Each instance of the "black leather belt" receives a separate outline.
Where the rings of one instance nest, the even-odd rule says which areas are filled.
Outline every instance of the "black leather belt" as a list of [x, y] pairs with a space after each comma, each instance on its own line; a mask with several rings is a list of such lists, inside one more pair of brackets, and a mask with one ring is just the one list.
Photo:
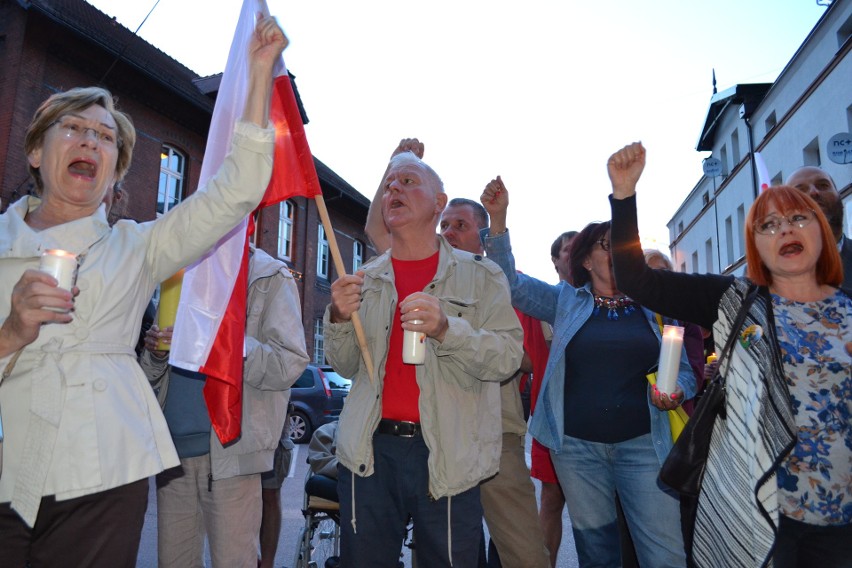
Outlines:
[[375, 433], [393, 435], [403, 437], [413, 437], [422, 434], [421, 427], [419, 423], [404, 421], [397, 421], [385, 419], [381, 419]]

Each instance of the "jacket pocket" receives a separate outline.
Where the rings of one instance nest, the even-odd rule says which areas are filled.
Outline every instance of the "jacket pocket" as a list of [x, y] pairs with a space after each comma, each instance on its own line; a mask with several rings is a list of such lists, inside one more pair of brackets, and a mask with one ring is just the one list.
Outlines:
[[455, 297], [439, 297], [440, 305], [447, 317], [456, 317], [464, 319], [473, 325], [476, 320], [477, 308], [478, 300], [474, 299], [463, 299]]
[[99, 378], [94, 380], [68, 381], [66, 389], [62, 420], [58, 428], [54, 457], [61, 465], [52, 469], [56, 472], [60, 472], [64, 479], [60, 484], [57, 480], [57, 486], [74, 490], [84, 490], [101, 486], [102, 482], [101, 471], [101, 449], [98, 425], [98, 413], [96, 407], [96, 396], [109, 385], [105, 379]]

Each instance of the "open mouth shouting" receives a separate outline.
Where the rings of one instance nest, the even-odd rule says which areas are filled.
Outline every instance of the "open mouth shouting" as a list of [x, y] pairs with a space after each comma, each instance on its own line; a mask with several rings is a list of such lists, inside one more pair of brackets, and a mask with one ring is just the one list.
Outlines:
[[97, 166], [94, 161], [85, 159], [76, 159], [68, 167], [68, 172], [74, 176], [85, 178], [90, 180], [94, 179], [97, 173]]
[[804, 249], [802, 243], [798, 241], [792, 241], [782, 245], [779, 250], [779, 255], [785, 257], [789, 257], [797, 255], [801, 253]]

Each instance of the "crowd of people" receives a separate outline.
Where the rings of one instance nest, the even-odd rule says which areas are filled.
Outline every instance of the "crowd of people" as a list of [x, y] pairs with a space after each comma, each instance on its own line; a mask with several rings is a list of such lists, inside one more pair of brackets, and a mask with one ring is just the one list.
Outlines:
[[[508, 228], [509, 189], [499, 176], [486, 184], [479, 201], [448, 197], [440, 177], [424, 160], [424, 144], [407, 138], [393, 150], [364, 227], [380, 254], [357, 271], [334, 280], [323, 326], [327, 361], [353, 382], [332, 441], [340, 509], [341, 567], [396, 568], [407, 525], [412, 520], [418, 566], [555, 568], [562, 534], [562, 510], [567, 505], [580, 566], [707, 567], [843, 567], [852, 564], [852, 291], [852, 242], [843, 235], [843, 207], [835, 182], [820, 168], [800, 167], [783, 185], [766, 188], [751, 205], [745, 225], [747, 271], [743, 277], [673, 272], [665, 254], [640, 248], [636, 188], [647, 159], [642, 144], [630, 144], [609, 157], [611, 219], [558, 235], [550, 251], [559, 284], [550, 284], [518, 271]], [[260, 250], [251, 249], [244, 352], [241, 436], [224, 445], [212, 428], [201, 374], [170, 366], [164, 347], [173, 329], [142, 326], [156, 285], [198, 258], [254, 209], [268, 186], [275, 131], [267, 124], [272, 69], [288, 41], [273, 19], [259, 17], [249, 50], [249, 95], [227, 159], [207, 186], [157, 220], [142, 224], [114, 219], [136, 138], [132, 123], [103, 88], [79, 88], [53, 95], [39, 107], [26, 134], [25, 151], [37, 189], [0, 215], [0, 421], [0, 566], [135, 566], [151, 476], [157, 476], [159, 566], [200, 566], [206, 537], [214, 567], [272, 566], [281, 524], [281, 486], [287, 469], [286, 423], [289, 389], [308, 364], [296, 285], [285, 265]], [[676, 492], [658, 478], [677, 435], [669, 413], [691, 406], [716, 371], [727, 380], [725, 411], [715, 422], [701, 493], [696, 500]], [[657, 388], [654, 380], [667, 324], [686, 328], [685, 346], [675, 353], [674, 388]], [[38, 267], [43, 252], [61, 248], [77, 254], [76, 281], [66, 287]], [[718, 369], [704, 358], [732, 338], [733, 351]], [[403, 352], [411, 334], [423, 357], [412, 363]], [[530, 469], [524, 451], [527, 432], [533, 437]], [[542, 485], [539, 507], [532, 478]]]

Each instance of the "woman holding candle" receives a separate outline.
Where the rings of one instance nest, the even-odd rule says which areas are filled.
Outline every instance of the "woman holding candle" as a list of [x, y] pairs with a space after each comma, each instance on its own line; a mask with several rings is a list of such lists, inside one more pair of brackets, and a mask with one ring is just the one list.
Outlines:
[[[697, 383], [696, 397], [700, 395], [704, 382], [705, 362], [704, 347], [705, 341], [703, 328], [693, 323], [680, 321], [684, 329], [683, 341], [689, 362], [695, 374]], [[643, 252], [646, 264], [650, 267], [655, 269], [670, 270], [674, 269], [670, 259], [658, 249], [644, 249]], [[690, 416], [693, 411], [693, 404], [696, 398], [684, 401], [684, 409]]]
[[[39, 107], [26, 133], [25, 151], [40, 197], [23, 197], [0, 217], [0, 408], [6, 436], [0, 481], [0, 566], [134, 566], [147, 502], [148, 477], [178, 464], [167, 426], [133, 352], [145, 308], [157, 284], [201, 255], [244, 218], [259, 203], [270, 177], [275, 130], [267, 126], [273, 66], [288, 41], [272, 18], [260, 18], [249, 46], [249, 87], [242, 119], [235, 128], [231, 153], [206, 187], [155, 221], [139, 225], [126, 220], [109, 226], [103, 198], [128, 173], [136, 134], [128, 117], [114, 108], [112, 96], [101, 88], [74, 89], [53, 95]], [[56, 279], [37, 269], [43, 250], [60, 249], [77, 255], [79, 268], [76, 283], [70, 290], [58, 287]]]
[[[714, 329], [718, 354], [731, 333], [736, 335], [735, 349], [722, 367], [727, 381], [726, 418], [716, 419], [696, 519], [693, 554], [697, 566], [751, 567], [771, 564], [777, 568], [805, 566], [847, 567], [852, 556], [852, 486], [849, 482], [852, 459], [852, 374], [850, 360], [852, 301], [848, 292], [837, 289], [843, 278], [840, 259], [829, 225], [817, 204], [805, 194], [787, 186], [767, 188], [753, 203], [745, 223], [747, 278], [677, 273], [648, 269], [642, 260], [637, 227], [635, 188], [645, 164], [645, 149], [637, 142], [611, 156], [607, 166], [612, 183], [614, 263], [619, 287], [651, 308]], [[758, 293], [740, 329], [730, 329], [747, 293], [757, 285]]]
[[530, 433], [551, 451], [552, 460], [569, 509], [580, 566], [621, 566], [621, 558], [615, 506], [615, 491], [620, 497], [641, 566], [684, 567], [686, 562], [681, 533], [678, 497], [658, 484], [656, 476], [673, 442], [666, 412], [694, 394], [695, 380], [682, 348], [675, 374], [677, 386], [670, 395], [657, 393], [649, 385], [645, 375], [660, 361], [661, 331], [654, 315], [617, 290], [611, 268], [609, 223], [592, 223], [582, 230], [572, 242], [570, 265], [572, 281], [551, 285], [516, 271], [506, 226], [508, 194], [502, 181], [496, 179], [487, 185], [480, 199], [492, 218], [485, 244], [488, 257], [501, 266], [510, 283], [513, 305], [524, 313], [553, 325], [554, 335], [537, 405], [529, 426]]

